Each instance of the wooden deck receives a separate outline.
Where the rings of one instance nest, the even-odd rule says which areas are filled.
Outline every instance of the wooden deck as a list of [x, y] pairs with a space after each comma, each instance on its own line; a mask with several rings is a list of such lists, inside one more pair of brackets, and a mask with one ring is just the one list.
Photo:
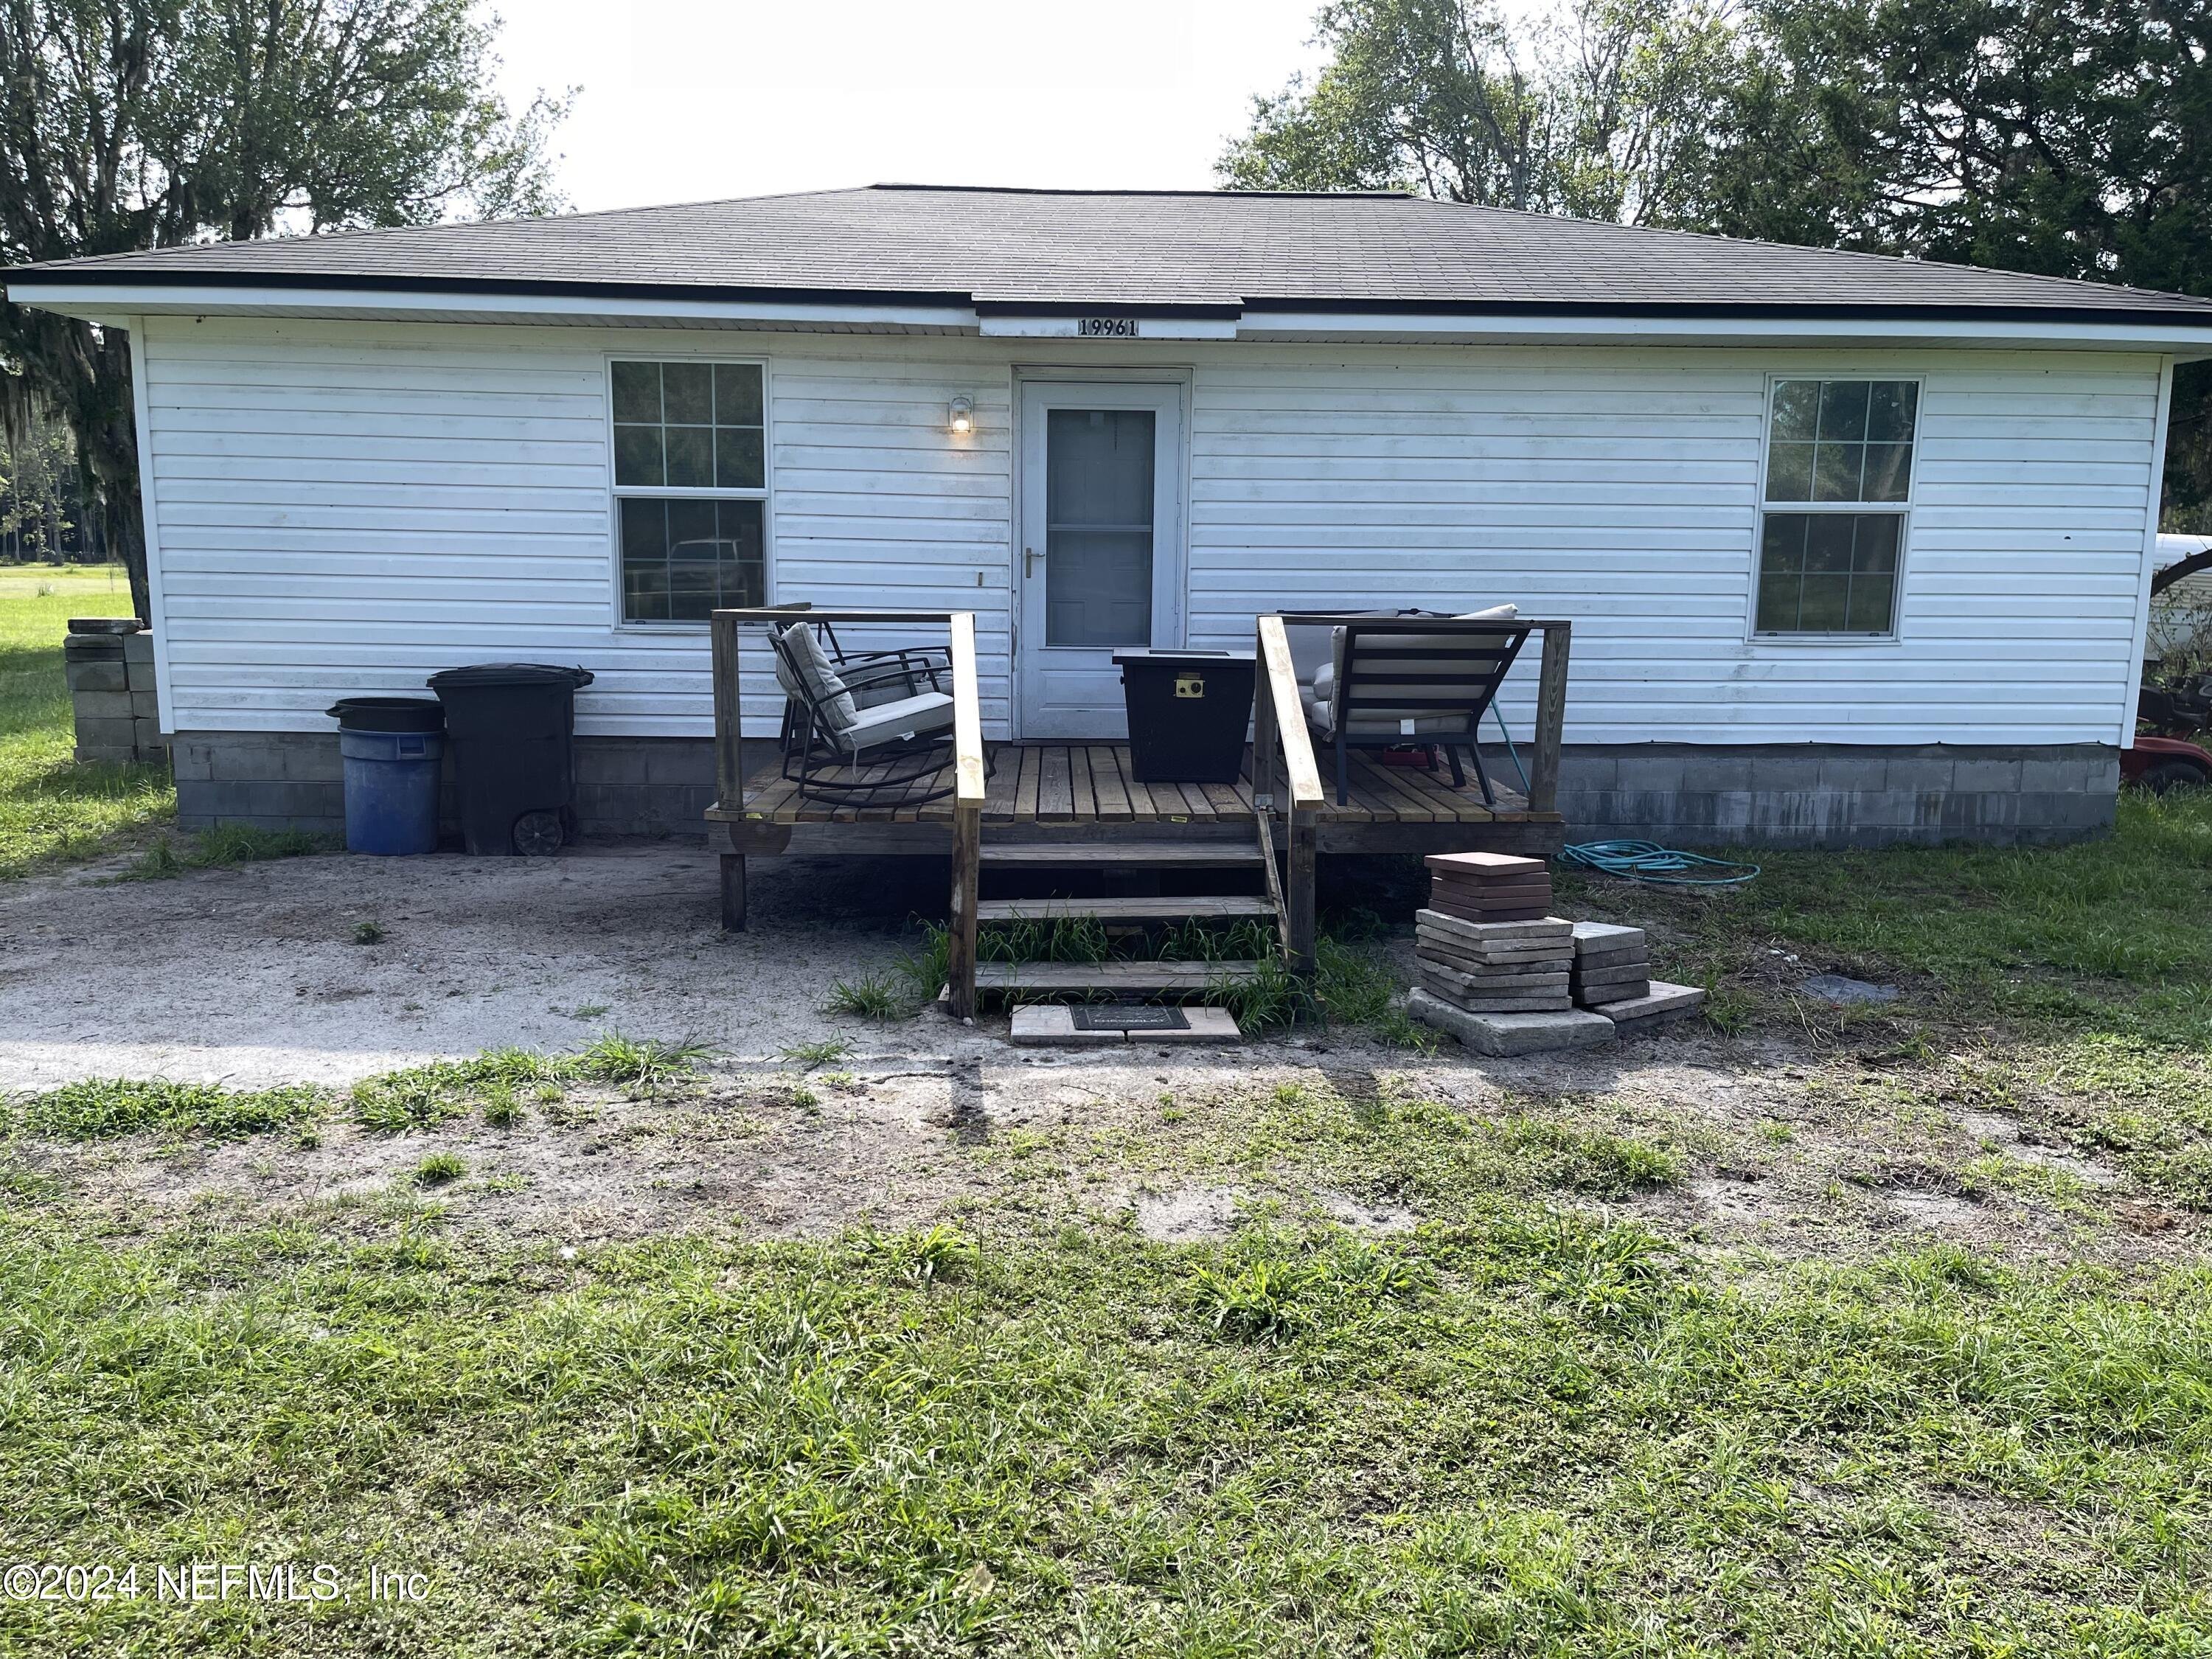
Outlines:
[[[1065, 974], [1066, 964], [1020, 963], [985, 975], [978, 954], [979, 922], [1068, 915], [1168, 921], [1208, 916], [1272, 915], [1283, 969], [1304, 977], [1316, 971], [1317, 854], [1393, 854], [1478, 850], [1551, 854], [1565, 839], [1555, 803], [1572, 625], [1565, 620], [1299, 614], [1300, 626], [1358, 628], [1364, 635], [1468, 635], [1495, 659], [1500, 631], [1543, 638], [1536, 714], [1527, 754], [1531, 800], [1494, 787], [1492, 799], [1443, 774], [1382, 765], [1371, 751], [1352, 756], [1341, 805], [1310, 735], [1283, 615], [1255, 617], [1253, 736], [1237, 782], [1221, 785], [1144, 784], [1134, 780], [1127, 744], [1050, 742], [1002, 744], [988, 755], [981, 737], [974, 613], [826, 610], [798, 605], [714, 611], [711, 623], [717, 799], [704, 816], [724, 825], [730, 849], [720, 856], [722, 924], [732, 932], [746, 927], [748, 860], [787, 854], [950, 855], [945, 1008], [972, 1023], [980, 988], [1035, 988], [1024, 974]], [[944, 768], [851, 805], [801, 797], [777, 763], [749, 767], [741, 719], [740, 630], [798, 621], [947, 629], [952, 750]], [[1152, 887], [1152, 892], [984, 897], [987, 872], [1057, 886], [1056, 872], [1092, 886], [1103, 871]], [[1163, 893], [1157, 883], [1169, 872], [1206, 868], [1228, 876], [1239, 868], [1265, 883], [1264, 911], [1259, 892]], [[1413, 662], [1400, 672], [1417, 708], [1455, 706], [1431, 668]], [[1080, 964], [1079, 989], [1138, 990], [1127, 972], [1109, 986], [1094, 964]], [[1207, 986], [1226, 968], [1258, 975], [1266, 963], [1201, 964]], [[1141, 969], [1154, 990], [1161, 963]], [[1414, 696], [1436, 680], [1437, 698]]]
[[[1024, 826], [1065, 826], [1142, 833], [1141, 825], [1173, 826], [1177, 836], [1213, 826], [1249, 836], [1256, 817], [1250, 753], [1235, 785], [1143, 783], [1133, 777], [1127, 744], [1054, 743], [999, 744], [992, 751], [996, 766], [987, 783], [981, 823], [1000, 839]], [[1522, 795], [1493, 781], [1496, 807], [1487, 806], [1471, 773], [1464, 787], [1454, 787], [1449, 772], [1384, 765], [1370, 754], [1354, 753], [1350, 759], [1350, 799], [1340, 806], [1326, 766], [1317, 830], [1327, 851], [1422, 851], [1438, 832], [1456, 848], [1505, 850], [1558, 844], [1559, 814], [1532, 812]], [[773, 760], [747, 778], [741, 814], [719, 808], [709, 816], [736, 826], [915, 825], [922, 845], [933, 844], [954, 820], [954, 799], [944, 793], [948, 778], [936, 774], [863, 807], [840, 806], [802, 797]], [[831, 846], [830, 838], [809, 835], [809, 846]], [[888, 775], [887, 768], [861, 775]]]

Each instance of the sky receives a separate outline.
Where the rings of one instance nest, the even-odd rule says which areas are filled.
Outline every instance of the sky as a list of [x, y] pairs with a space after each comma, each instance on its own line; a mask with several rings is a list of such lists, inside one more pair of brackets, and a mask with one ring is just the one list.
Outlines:
[[1279, 90], [1293, 71], [1318, 64], [1310, 41], [1317, 0], [1124, 0], [1085, 7], [1044, 0], [502, 0], [501, 89], [518, 109], [538, 89], [581, 88], [555, 140], [560, 181], [574, 209], [585, 210], [889, 182], [1098, 187], [1208, 188], [1224, 141], [1245, 129], [1252, 94]]

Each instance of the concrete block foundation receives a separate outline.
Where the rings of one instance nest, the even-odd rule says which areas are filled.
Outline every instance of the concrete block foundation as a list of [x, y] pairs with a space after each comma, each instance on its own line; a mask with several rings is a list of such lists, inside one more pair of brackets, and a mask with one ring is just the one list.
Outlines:
[[[295, 828], [337, 836], [343, 832], [343, 770], [335, 731], [328, 733], [182, 732], [173, 739], [179, 823], [185, 829], [202, 829], [220, 822], [244, 822], [264, 828]], [[714, 797], [713, 744], [708, 738], [615, 738], [579, 737], [575, 741], [577, 813], [580, 832], [592, 836], [706, 837], [704, 812]], [[459, 839], [449, 744], [441, 789], [441, 836]]]
[[[1833, 848], [1972, 842], [1996, 844], [2052, 843], [2094, 837], [2112, 828], [2118, 778], [2118, 750], [2111, 745], [1845, 747], [1839, 745], [1749, 745], [1730, 750], [1694, 744], [1572, 745], [1563, 753], [1559, 801], [1571, 840], [1638, 837], [1671, 845]], [[192, 829], [226, 820], [336, 833], [343, 831], [342, 775], [335, 733], [185, 732], [172, 739], [180, 823]], [[706, 738], [577, 738], [579, 827], [589, 836], [706, 836], [703, 812], [714, 796], [712, 741]], [[84, 693], [122, 699], [125, 706], [92, 732], [105, 742], [129, 744], [141, 734], [128, 693]], [[1486, 757], [1495, 778], [1515, 779], [1501, 750]], [[770, 745], [748, 740], [750, 764], [769, 759]], [[453, 817], [449, 775], [445, 817]]]
[[1875, 847], [1962, 841], [2002, 844], [2050, 843], [2090, 838], [2111, 830], [2118, 782], [2118, 750], [2106, 744], [2028, 746], [1757, 744], [1725, 749], [1691, 744], [1571, 745], [1563, 751], [1559, 803], [1571, 840], [1639, 837], [1676, 846], [1723, 844], [1782, 848]]

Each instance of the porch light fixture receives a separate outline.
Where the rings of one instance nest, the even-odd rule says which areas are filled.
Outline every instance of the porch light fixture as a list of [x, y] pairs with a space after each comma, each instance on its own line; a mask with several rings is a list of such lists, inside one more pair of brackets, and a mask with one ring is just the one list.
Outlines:
[[974, 431], [974, 422], [971, 400], [968, 397], [961, 396], [951, 399], [948, 411], [948, 429], [955, 436], [968, 436]]

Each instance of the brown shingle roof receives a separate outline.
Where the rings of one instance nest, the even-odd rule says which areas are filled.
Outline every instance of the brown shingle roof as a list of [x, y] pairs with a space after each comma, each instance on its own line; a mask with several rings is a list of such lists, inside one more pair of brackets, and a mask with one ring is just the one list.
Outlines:
[[1231, 315], [1259, 308], [1431, 312], [1725, 312], [1808, 316], [1913, 313], [2212, 323], [2212, 301], [1989, 270], [1639, 228], [1382, 194], [1059, 191], [884, 185], [562, 216], [201, 246], [28, 267], [21, 271], [112, 282], [619, 294], [672, 292], [701, 297], [815, 298], [969, 304], [987, 311], [1111, 310]]

